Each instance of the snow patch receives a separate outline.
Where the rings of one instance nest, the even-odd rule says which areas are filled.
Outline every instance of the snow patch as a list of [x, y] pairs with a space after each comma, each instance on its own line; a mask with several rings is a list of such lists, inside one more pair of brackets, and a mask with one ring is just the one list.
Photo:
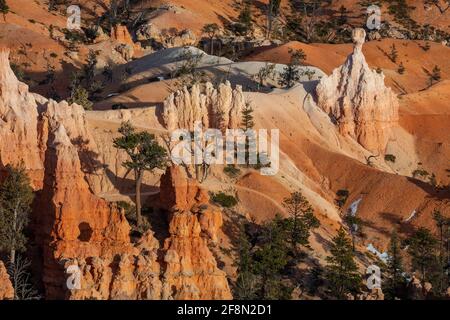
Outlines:
[[372, 253], [374, 254], [381, 260], [386, 264], [389, 256], [387, 252], [382, 252], [384, 253], [379, 252], [373, 245], [371, 242], [367, 247], [367, 250]]
[[416, 213], [416, 210], [413, 210], [411, 214], [408, 218], [404, 220], [404, 222], [408, 222], [415, 217]]
[[348, 210], [348, 214], [352, 215], [350, 216], [355, 216], [357, 212], [358, 208], [359, 205], [362, 200], [362, 197], [359, 198], [359, 199], [355, 201], [349, 206]]

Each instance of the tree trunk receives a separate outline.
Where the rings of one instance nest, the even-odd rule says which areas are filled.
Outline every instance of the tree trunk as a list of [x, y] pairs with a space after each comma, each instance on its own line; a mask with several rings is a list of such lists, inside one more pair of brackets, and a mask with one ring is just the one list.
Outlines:
[[141, 207], [141, 186], [143, 178], [143, 171], [136, 171], [136, 188], [135, 192], [136, 192], [135, 196], [136, 204], [136, 211], [137, 227], [141, 226], [142, 222]]
[[272, 27], [272, 9], [270, 5], [269, 6], [267, 18], [267, 26], [266, 35], [266, 39], [270, 40], [270, 36]]
[[16, 204], [16, 207], [14, 211], [13, 225], [12, 232], [13, 232], [12, 237], [11, 247], [10, 254], [10, 263], [13, 264], [15, 263], [16, 249], [16, 242], [17, 224], [17, 216], [18, 216], [17, 212], [19, 207], [20, 201]]
[[16, 250], [15, 249], [11, 249], [10, 254], [10, 263], [13, 264], [15, 263]]
[[211, 53], [209, 54], [213, 55], [214, 51], [214, 36], [212, 36], [210, 40], [211, 41], [210, 48]]

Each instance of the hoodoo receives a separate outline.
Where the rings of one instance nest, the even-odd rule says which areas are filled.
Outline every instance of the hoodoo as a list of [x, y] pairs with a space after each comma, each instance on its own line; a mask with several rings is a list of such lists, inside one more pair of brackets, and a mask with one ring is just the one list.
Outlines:
[[316, 89], [319, 107], [323, 109], [337, 126], [342, 134], [350, 136], [355, 139], [366, 149], [375, 153], [383, 153], [391, 134], [391, 128], [398, 122], [398, 99], [392, 90], [385, 86], [383, 74], [369, 68], [362, 50], [366, 34], [363, 29], [358, 28], [353, 31], [354, 50], [352, 54], [348, 56], [344, 64], [333, 71], [331, 75], [321, 79]]

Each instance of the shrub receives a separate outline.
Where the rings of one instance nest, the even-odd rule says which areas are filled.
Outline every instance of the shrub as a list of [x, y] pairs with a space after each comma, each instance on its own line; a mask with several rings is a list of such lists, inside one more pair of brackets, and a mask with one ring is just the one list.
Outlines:
[[240, 173], [240, 169], [235, 167], [234, 165], [227, 165], [223, 170], [225, 174], [229, 176], [230, 178], [234, 178], [238, 176]]
[[226, 208], [230, 208], [234, 206], [238, 203], [237, 199], [233, 196], [232, 195], [228, 195], [223, 192], [218, 192], [220, 193], [213, 194], [212, 197], [213, 202], [214, 202]]
[[384, 161], [389, 161], [395, 163], [396, 160], [396, 156], [395, 156], [391, 154], [386, 154], [384, 158], [386, 160]]
[[345, 204], [349, 196], [349, 191], [345, 189], [341, 189], [337, 191], [336, 194], [337, 197], [335, 201], [339, 208], [342, 208]]
[[405, 68], [403, 64], [404, 63], [400, 63], [400, 64], [397, 71], [398, 71], [399, 74], [404, 74], [405, 70]]
[[429, 173], [425, 170], [421, 169], [417, 169], [415, 170], [414, 170], [412, 174], [414, 178], [415, 177], [419, 176], [424, 177], [429, 176]]

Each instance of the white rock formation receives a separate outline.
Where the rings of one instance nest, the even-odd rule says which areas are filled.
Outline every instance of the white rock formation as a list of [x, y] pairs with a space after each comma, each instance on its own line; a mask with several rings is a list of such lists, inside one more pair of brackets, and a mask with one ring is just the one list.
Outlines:
[[350, 136], [355, 139], [366, 149], [375, 153], [383, 153], [391, 133], [391, 128], [398, 122], [398, 100], [393, 91], [384, 85], [384, 75], [370, 69], [362, 52], [362, 48], [366, 34], [364, 30], [358, 28], [353, 31], [354, 50], [342, 66], [334, 70], [331, 75], [321, 79], [316, 89], [318, 104], [333, 120], [338, 125], [340, 133]]
[[179, 128], [185, 128], [193, 131], [195, 122], [200, 121], [204, 128], [217, 128], [223, 130], [227, 128], [237, 128], [240, 123], [242, 110], [245, 106], [245, 100], [241, 86], [237, 86], [233, 90], [229, 81], [219, 85], [218, 89], [215, 89], [212, 84], [208, 82], [204, 86], [202, 94], [201, 86], [197, 84], [189, 90], [185, 87], [170, 95], [164, 103], [164, 108], [163, 115], [164, 123], [168, 130], [173, 130]]
[[37, 105], [32, 93], [29, 93], [27, 85], [19, 81], [10, 67], [9, 60], [9, 49], [3, 48], [0, 51], [0, 157], [0, 168], [8, 164], [16, 165], [21, 161], [28, 170], [33, 184], [39, 186], [43, 176], [44, 169], [42, 163], [41, 154], [38, 145], [38, 134], [37, 130], [38, 124], [38, 119]]

